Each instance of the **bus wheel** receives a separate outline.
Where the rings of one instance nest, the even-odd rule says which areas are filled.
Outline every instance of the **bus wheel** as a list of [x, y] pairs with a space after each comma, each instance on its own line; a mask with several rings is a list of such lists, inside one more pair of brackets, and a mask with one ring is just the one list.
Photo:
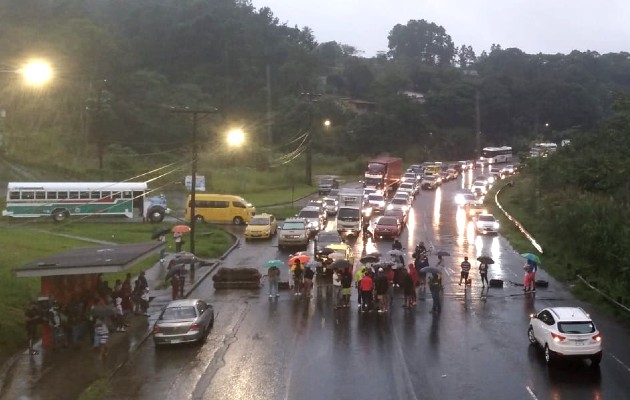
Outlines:
[[244, 220], [240, 217], [236, 217], [233, 219], [233, 223], [236, 225], [242, 225], [244, 224]]
[[159, 208], [153, 208], [148, 211], [148, 215], [150, 222], [155, 223], [159, 223], [163, 221], [165, 215], [164, 210], [163, 210]]
[[64, 209], [57, 209], [53, 211], [51, 215], [52, 217], [55, 222], [61, 222], [65, 220], [69, 215], [68, 211]]

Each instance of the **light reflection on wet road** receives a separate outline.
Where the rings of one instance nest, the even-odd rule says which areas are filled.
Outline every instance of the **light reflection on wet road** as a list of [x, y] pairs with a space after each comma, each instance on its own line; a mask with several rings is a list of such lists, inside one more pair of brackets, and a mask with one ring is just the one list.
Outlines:
[[[432, 265], [437, 262], [436, 250], [448, 251], [452, 256], [444, 258], [445, 288], [443, 312], [437, 317], [429, 313], [432, 304], [428, 293], [420, 297], [415, 310], [404, 310], [397, 294], [390, 315], [358, 314], [354, 291], [351, 310], [333, 310], [330, 285], [317, 286], [312, 300], [298, 299], [285, 291], [278, 300], [268, 300], [265, 287], [259, 291], [214, 291], [210, 278], [200, 285], [193, 296], [210, 299], [216, 311], [215, 327], [204, 346], [183, 346], [155, 351], [151, 341], [145, 343], [130, 362], [114, 378], [114, 389], [108, 398], [153, 399], [354, 399], [572, 399], [627, 398], [630, 391], [630, 373], [609, 357], [602, 360], [601, 374], [579, 363], [548, 370], [540, 352], [528, 345], [526, 334], [529, 313], [549, 305], [575, 304], [570, 295], [552, 279], [548, 290], [539, 290], [536, 298], [524, 296], [520, 287], [508, 283], [521, 281], [523, 261], [501, 236], [477, 236], [472, 225], [452, 201], [457, 189], [467, 186], [473, 177], [470, 173], [465, 179], [447, 183], [435, 192], [423, 191], [414, 204], [410, 226], [400, 239], [409, 255], [418, 241], [433, 245]], [[472, 260], [482, 254], [489, 255], [497, 262], [490, 267], [489, 277], [505, 279], [508, 284], [504, 289], [481, 289], [475, 262], [471, 274], [474, 284], [468, 289], [458, 285], [459, 265], [465, 255]], [[256, 266], [269, 259], [289, 257], [268, 242], [243, 242], [242, 247], [226, 259], [225, 266]], [[376, 248], [384, 254], [390, 249], [391, 241], [367, 244], [366, 251]], [[357, 260], [363, 249], [360, 239], [354, 248]], [[617, 327], [620, 339], [629, 337]], [[549, 279], [542, 270], [538, 277]], [[625, 360], [630, 354], [620, 353]]]

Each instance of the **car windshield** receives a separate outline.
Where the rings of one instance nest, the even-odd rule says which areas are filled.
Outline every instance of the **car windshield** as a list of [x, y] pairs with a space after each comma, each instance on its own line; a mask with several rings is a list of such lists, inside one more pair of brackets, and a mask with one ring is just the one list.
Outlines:
[[405, 199], [401, 198], [394, 198], [391, 202], [391, 204], [402, 205], [407, 205], [407, 201]]
[[194, 306], [187, 306], [183, 307], [170, 307], [166, 308], [160, 318], [162, 320], [173, 320], [192, 319], [196, 318], [196, 312]]
[[251, 219], [249, 223], [249, 225], [260, 226], [269, 225], [269, 219], [267, 218], [260, 218], [256, 217], [252, 219]]
[[283, 226], [283, 230], [304, 230], [305, 228], [305, 226], [303, 222], [285, 222]]
[[378, 221], [377, 225], [392, 226], [398, 225], [397, 224], [397, 219], [395, 218], [387, 217], [383, 217]]
[[371, 194], [368, 196], [368, 200], [371, 201], [384, 201], [384, 196], [376, 194]]
[[495, 218], [491, 215], [480, 215], [478, 218], [479, 221], [490, 222], [494, 222], [495, 220]]
[[387, 216], [393, 216], [398, 218], [404, 216], [404, 212], [401, 210], [387, 210], [384, 215]]
[[324, 200], [327, 206], [328, 205], [335, 205], [335, 200], [333, 199], [327, 199], [325, 200]]
[[299, 213], [298, 217], [302, 218], [306, 218], [310, 219], [319, 218], [319, 212], [315, 210], [304, 210]]
[[410, 178], [415, 179], [415, 173], [411, 172], [409, 173], [405, 173], [404, 176], [406, 178]]
[[361, 213], [359, 209], [346, 208], [342, 208], [338, 210], [338, 215], [337, 215], [339, 219], [350, 218], [359, 218], [361, 217]]
[[574, 322], [558, 322], [558, 328], [561, 333], [574, 334], [587, 334], [595, 332], [595, 327], [593, 323], [589, 321], [580, 322], [582, 321], [578, 321]]
[[431, 175], [427, 176], [423, 179], [426, 181], [434, 181], [435, 179], [435, 177]]
[[405, 183], [400, 185], [400, 189], [413, 189], [413, 184], [407, 183]]

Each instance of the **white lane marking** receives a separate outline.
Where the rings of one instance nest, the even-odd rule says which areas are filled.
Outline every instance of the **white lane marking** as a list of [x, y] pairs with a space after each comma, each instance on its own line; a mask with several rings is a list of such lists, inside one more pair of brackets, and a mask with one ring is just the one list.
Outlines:
[[613, 354], [611, 353], [606, 353], [608, 354], [616, 361], [622, 366], [629, 372], [630, 372], [630, 367], [629, 367], [619, 359]]
[[534, 400], [537, 400], [537, 398], [533, 391], [532, 390], [529, 386], [526, 386], [526, 389], [530, 395]]

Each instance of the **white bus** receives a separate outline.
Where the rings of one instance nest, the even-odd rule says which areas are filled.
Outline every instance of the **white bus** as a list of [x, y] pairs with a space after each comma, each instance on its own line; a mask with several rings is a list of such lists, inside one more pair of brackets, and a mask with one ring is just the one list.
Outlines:
[[483, 148], [482, 152], [482, 156], [480, 158], [481, 161], [489, 164], [506, 163], [511, 162], [512, 158], [512, 148], [508, 146], [503, 146], [501, 147], [489, 147]]
[[9, 182], [6, 200], [6, 208], [2, 212], [2, 216], [9, 217], [37, 217], [48, 216], [59, 222], [72, 215], [81, 216], [88, 216], [101, 215], [133, 217], [134, 213], [152, 222], [161, 222], [170, 211], [163, 196], [148, 197], [149, 191], [147, 182]]
[[545, 157], [556, 152], [558, 147], [556, 143], [550, 143], [536, 143], [530, 150], [530, 156], [533, 157], [539, 157], [537, 156]]

